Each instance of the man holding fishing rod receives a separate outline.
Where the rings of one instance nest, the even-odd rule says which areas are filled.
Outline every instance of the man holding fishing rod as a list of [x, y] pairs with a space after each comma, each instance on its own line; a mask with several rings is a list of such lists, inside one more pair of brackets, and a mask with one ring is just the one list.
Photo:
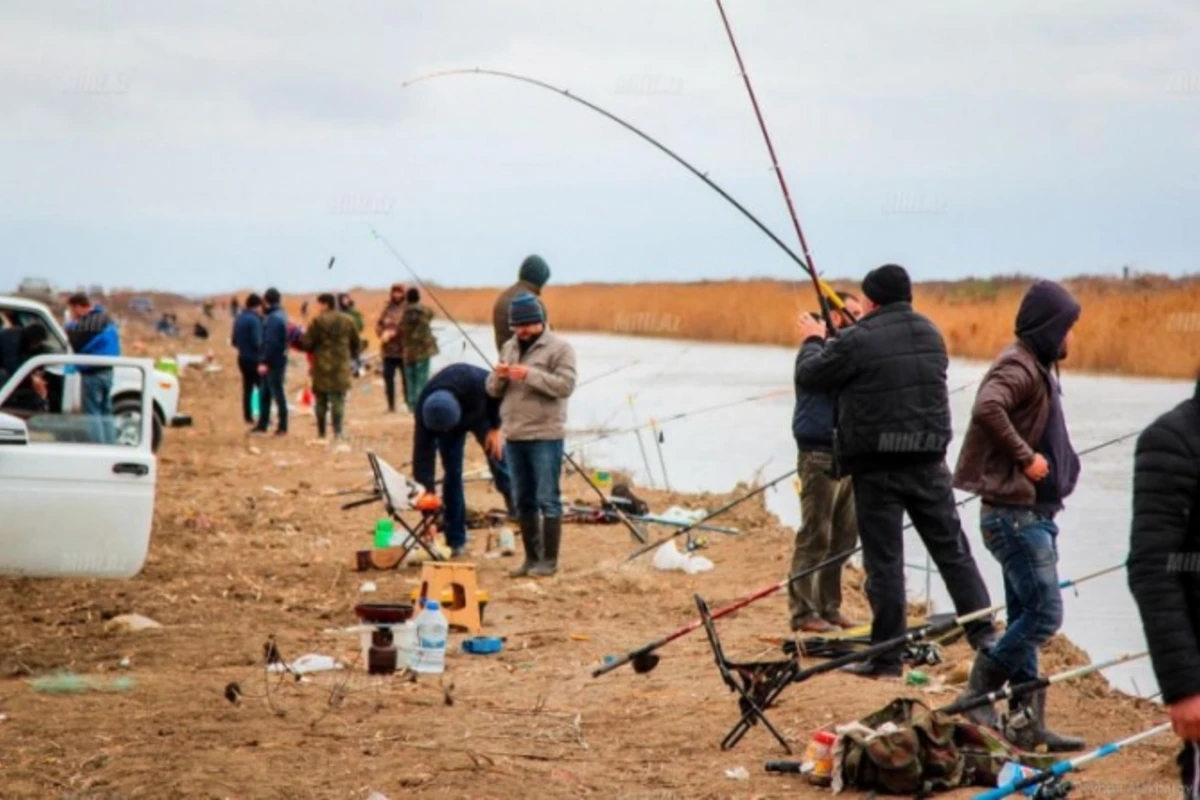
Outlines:
[[1186, 800], [1200, 800], [1200, 378], [1193, 397], [1157, 419], [1139, 437], [1136, 448], [1133, 487], [1133, 508], [1128, 575], [1129, 586], [1139, 607], [1155, 674], [1175, 732], [1185, 744], [1179, 758]]
[[[825, 324], [805, 317], [798, 323], [804, 342], [796, 363], [795, 384], [804, 391], [834, 393], [838, 399], [832, 450], [835, 474], [851, 474], [873, 620], [871, 642], [875, 645], [904, 636], [907, 627], [903, 550], [903, 517], [906, 510], [945, 582], [959, 617], [991, 607], [991, 602], [959, 520], [945, 454], [951, 435], [949, 399], [946, 383], [948, 356], [943, 338], [932, 322], [912, 308], [911, 280], [903, 266], [888, 264], [871, 271], [862, 283], [866, 316], [828, 342]], [[844, 668], [863, 677], [898, 677], [903, 673], [899, 650]], [[990, 618], [966, 624], [967, 638], [976, 651], [993, 644], [996, 634]]]
[[[853, 550], [858, 540], [852, 481], [849, 477], [833, 477], [834, 398], [828, 393], [806, 391], [797, 384], [795, 388], [796, 402], [792, 426], [799, 453], [797, 472], [800, 484], [801, 524], [795, 539], [790, 574], [795, 575], [812, 568], [835, 555]], [[841, 585], [843, 560], [807, 578], [788, 583], [790, 627], [793, 632], [822, 633], [856, 626], [841, 611]], [[862, 307], [854, 295], [839, 291], [838, 295], [854, 320], [862, 315]], [[852, 317], [837, 309], [831, 313], [836, 326], [842, 330], [852, 323]]]
[[[963, 698], [991, 693], [1009, 683], [1013, 686], [1038, 679], [1038, 650], [1062, 627], [1063, 605], [1058, 573], [1057, 528], [1054, 519], [1077, 483], [1081, 463], [1070, 442], [1057, 377], [1058, 363], [1068, 355], [1072, 329], [1082, 312], [1079, 303], [1059, 284], [1044, 280], [1035, 282], [1025, 293], [1015, 321], [1016, 340], [1000, 354], [980, 383], [955, 473], [955, 487], [981, 496], [980, 523], [984, 544], [1002, 566], [1007, 604], [1007, 630], [994, 646], [978, 651]], [[1051, 752], [1070, 752], [1084, 749], [1084, 740], [1060, 735], [1045, 726], [1046, 689], [1010, 702], [1010, 716], [1004, 732], [1013, 744], [1028, 752], [1043, 744]], [[991, 705], [968, 713], [974, 722], [995, 727], [996, 721]]]

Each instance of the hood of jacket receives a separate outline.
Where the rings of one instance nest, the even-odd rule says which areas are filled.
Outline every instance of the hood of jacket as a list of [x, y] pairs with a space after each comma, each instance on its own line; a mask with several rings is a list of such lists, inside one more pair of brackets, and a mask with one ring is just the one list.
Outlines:
[[1015, 333], [1018, 339], [1026, 344], [1043, 365], [1048, 365], [1059, 360], [1066, 355], [1063, 351], [1064, 342], [1071, 328], [1080, 317], [1081, 306], [1067, 290], [1059, 284], [1052, 281], [1041, 280], [1034, 283], [1026, 292], [1016, 318]]

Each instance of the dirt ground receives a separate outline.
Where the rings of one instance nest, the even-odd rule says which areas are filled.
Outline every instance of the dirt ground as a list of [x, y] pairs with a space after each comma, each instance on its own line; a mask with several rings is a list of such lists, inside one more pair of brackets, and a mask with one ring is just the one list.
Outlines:
[[[763, 761], [787, 757], [765, 731], [757, 727], [730, 753], [718, 744], [738, 715], [734, 697], [722, 682], [700, 632], [665, 647], [659, 668], [644, 676], [625, 669], [594, 680], [589, 672], [607, 654], [619, 654], [693, 620], [697, 591], [715, 608], [785, 576], [792, 534], [753, 500], [721, 520], [744, 531], [738, 538], [712, 534], [704, 552], [716, 569], [697, 576], [654, 571], [650, 556], [622, 566], [634, 542], [621, 526], [568, 526], [558, 577], [539, 581], [506, 577], [517, 559], [485, 557], [487, 531], [474, 532], [471, 555], [490, 598], [484, 632], [506, 638], [506, 650], [495, 656], [465, 656], [453, 634], [444, 680], [369, 677], [358, 662], [358, 636], [323, 632], [356, 624], [352, 609], [357, 601], [403, 601], [418, 584], [417, 569], [357, 574], [346, 567], [352, 550], [369, 547], [380, 505], [342, 513], [337, 492], [369, 484], [368, 449], [399, 466], [410, 459], [411, 416], [385, 414], [382, 386], [375, 375], [360, 382], [348, 404], [349, 453], [312, 445], [312, 417], [295, 411], [289, 438], [248, 438], [240, 420], [237, 371], [219, 319], [212, 344], [221, 372], [188, 371], [182, 376], [185, 412], [195, 416], [195, 427], [169, 431], [162, 450], [154, 532], [145, 571], [129, 582], [0, 580], [0, 796], [7, 798], [365, 798], [374, 791], [389, 797], [819, 797], [826, 793], [797, 778], [765, 774]], [[851, 721], [917, 689], [830, 673], [789, 689], [769, 715], [801, 751], [812, 731], [831, 722]], [[1050, 716], [1056, 727], [1097, 744], [1145, 729], [1164, 718], [1159, 707], [1110, 691], [1099, 677], [1053, 691]], [[1077, 779], [1076, 798], [1176, 797], [1175, 742], [1165, 737], [1095, 764]], [[786, 598], [779, 593], [719, 623], [727, 651], [741, 660], [776, 657], [769, 639], [786, 632]], [[265, 674], [262, 646], [273, 635], [285, 658], [323, 652], [353, 663], [350, 671], [316, 676], [302, 683]], [[36, 693], [28, 680], [59, 671], [135, 681], [131, 691], [67, 695]], [[140, 633], [105, 632], [105, 621], [125, 612], [147, 615], [165, 627]], [[657, 511], [674, 503], [714, 509], [725, 497], [645, 494]], [[1044, 659], [1047, 671], [1085, 662], [1083, 654], [1057, 639]], [[847, 613], [867, 620], [859, 572], [846, 570]], [[204, 352], [206, 343], [145, 338], [147, 353]], [[468, 502], [483, 509], [500, 504], [484, 483], [471, 483]], [[961, 643], [933, 673], [946, 674], [970, 656]], [[567, 481], [567, 499], [592, 500], [575, 476]], [[303, 385], [303, 362], [293, 361], [292, 395]], [[230, 682], [242, 689], [237, 706], [224, 697]], [[951, 692], [923, 696], [936, 704], [953, 699]], [[739, 766], [750, 774], [744, 781], [726, 776]], [[483, 458], [471, 444], [467, 469]], [[359, 594], [368, 579], [379, 586], [375, 594]]]

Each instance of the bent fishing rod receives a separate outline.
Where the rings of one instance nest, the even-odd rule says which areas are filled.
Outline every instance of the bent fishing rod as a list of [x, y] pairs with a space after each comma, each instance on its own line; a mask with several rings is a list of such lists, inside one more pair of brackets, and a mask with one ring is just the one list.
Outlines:
[[407, 88], [417, 83], [453, 76], [474, 75], [490, 76], [514, 80], [552, 92], [584, 106], [619, 125], [653, 146], [682, 166], [716, 192], [742, 214], [812, 278], [821, 294], [839, 310], [844, 307], [838, 294], [822, 280], [806, 260], [798, 255], [758, 218], [736, 199], [704, 173], [658, 140], [632, 124], [609, 111], [565, 89], [525, 75], [499, 70], [477, 68], [471, 69], [455, 69], [438, 71], [424, 74], [403, 82], [401, 88]]
[[[418, 274], [383, 235], [372, 226], [370, 229], [375, 238], [380, 241], [393, 256], [412, 276], [421, 286], [424, 293], [433, 301], [446, 317], [458, 330], [465, 340], [491, 370], [495, 367], [490, 359]], [[581, 476], [602, 501], [607, 500], [603, 492], [590, 477], [582, 470], [569, 453], [564, 452], [564, 458]], [[648, 537], [618, 508], [614, 508], [614, 512], [618, 518], [639, 542], [645, 543]]]

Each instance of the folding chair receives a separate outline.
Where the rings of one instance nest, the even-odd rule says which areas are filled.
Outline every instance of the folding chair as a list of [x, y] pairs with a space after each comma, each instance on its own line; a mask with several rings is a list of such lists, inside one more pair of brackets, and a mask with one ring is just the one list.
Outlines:
[[790, 755], [793, 751], [788, 742], [766, 717], [765, 711], [800, 672], [799, 657], [775, 661], [745, 662], [731, 662], [725, 656], [708, 606], [700, 595], [696, 593], [695, 598], [700, 617], [722, 678], [728, 687], [739, 696], [739, 707], [743, 716], [721, 743], [722, 750], [728, 750], [735, 746], [753, 726], [761, 722]]
[[[403, 552], [396, 563], [402, 563], [416, 547], [420, 546], [433, 561], [446, 561], [428, 544], [425, 537], [437, 518], [437, 510], [418, 509], [414, 504], [418, 497], [426, 493], [420, 485], [406, 477], [374, 453], [369, 451], [368, 457], [374, 478], [375, 488], [370, 497], [343, 505], [344, 510], [371, 502], [382, 501], [390, 517], [408, 533], [401, 546]], [[409, 524], [402, 515], [404, 511], [420, 510], [421, 518], [415, 527]]]

